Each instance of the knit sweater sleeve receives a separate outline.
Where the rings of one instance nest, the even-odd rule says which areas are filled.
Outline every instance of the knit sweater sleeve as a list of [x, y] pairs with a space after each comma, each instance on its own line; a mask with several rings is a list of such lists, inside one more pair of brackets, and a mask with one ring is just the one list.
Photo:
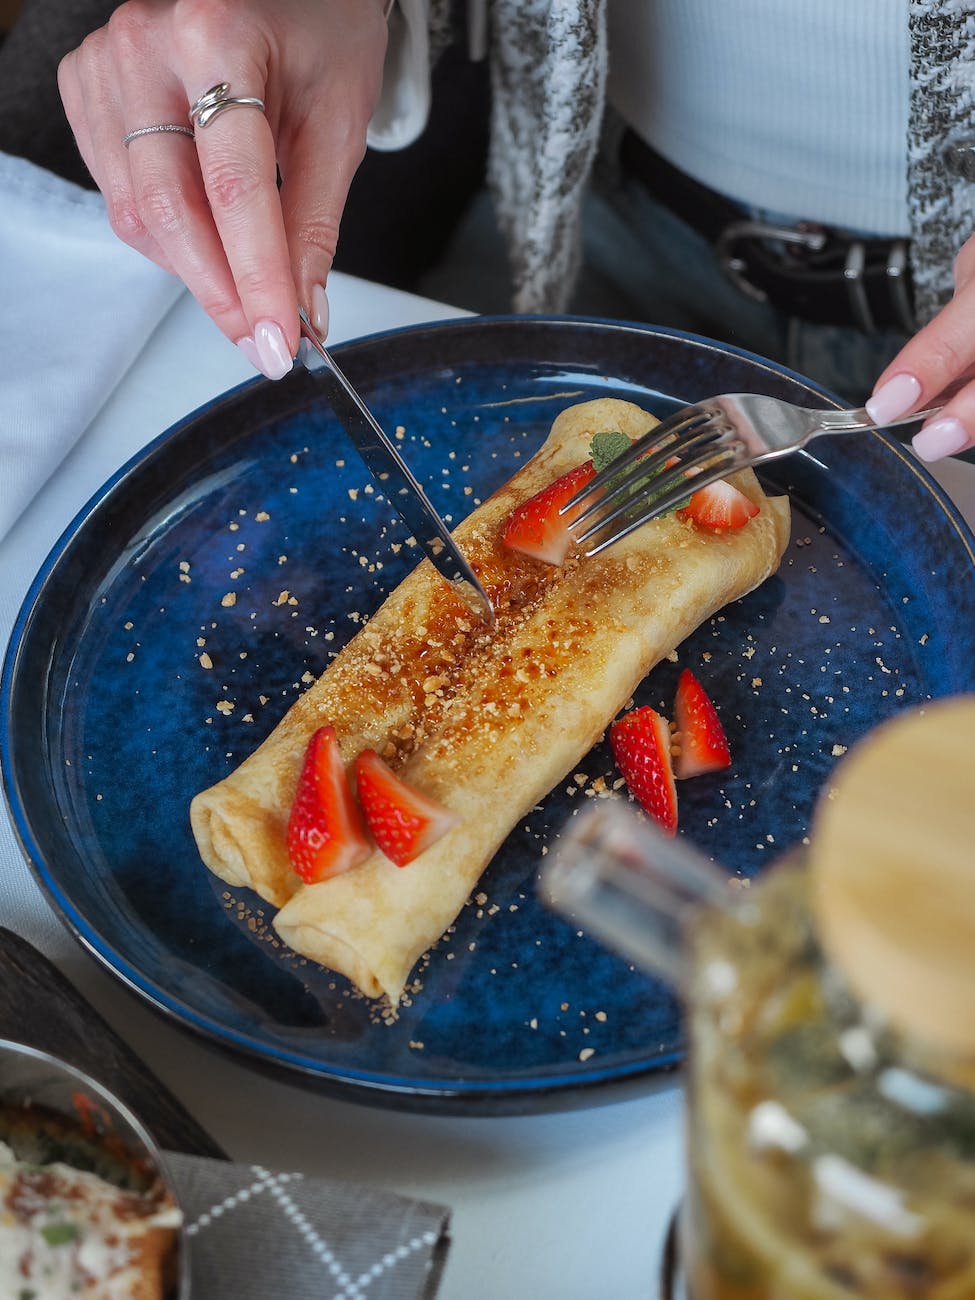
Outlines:
[[582, 200], [596, 152], [604, 102], [607, 65], [605, 0], [494, 0], [490, 37], [492, 76], [492, 123], [488, 170], [499, 221], [507, 240], [515, 288], [513, 308], [518, 312], [564, 311], [580, 260]]
[[917, 316], [922, 325], [952, 296], [954, 259], [963, 244], [975, 231], [975, 13], [965, 0], [911, 0], [909, 11], [912, 57], [910, 122], [908, 142], [908, 191], [912, 231], [911, 252]]

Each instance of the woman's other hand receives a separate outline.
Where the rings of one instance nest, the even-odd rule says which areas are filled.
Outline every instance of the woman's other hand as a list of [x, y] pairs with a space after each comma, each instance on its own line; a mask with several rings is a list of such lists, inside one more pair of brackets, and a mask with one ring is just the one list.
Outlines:
[[921, 459], [932, 462], [975, 445], [975, 235], [963, 247], [955, 262], [955, 291], [952, 298], [931, 321], [909, 341], [881, 375], [866, 406], [870, 414], [880, 424], [934, 403], [949, 389], [953, 392], [942, 412], [928, 420], [911, 442]]
[[[336, 248], [341, 215], [353, 176], [364, 155], [367, 127], [380, 92], [387, 33], [380, 0], [126, 0], [104, 25], [61, 61], [58, 79], [64, 106], [82, 156], [105, 199], [112, 228], [127, 243], [181, 278], [225, 335], [270, 379], [289, 372], [298, 344], [298, 303], [306, 304], [320, 333], [328, 332], [325, 284]], [[223, 111], [193, 137], [177, 132], [155, 132], [121, 143], [127, 132], [161, 123], [188, 126], [190, 105], [221, 81], [229, 83], [228, 95], [261, 98], [266, 110], [244, 105]]]

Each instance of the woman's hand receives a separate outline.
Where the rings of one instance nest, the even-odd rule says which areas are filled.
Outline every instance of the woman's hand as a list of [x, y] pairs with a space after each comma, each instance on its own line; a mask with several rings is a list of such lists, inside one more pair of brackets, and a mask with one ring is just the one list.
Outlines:
[[[351, 181], [365, 151], [366, 130], [380, 93], [386, 39], [381, 0], [128, 0], [59, 65], [59, 85], [67, 116], [85, 162], [104, 197], [112, 227], [124, 241], [181, 278], [221, 330], [271, 379], [289, 373], [298, 343], [298, 304], [304, 305], [321, 333], [327, 333], [326, 280], [336, 248], [341, 215]], [[178, 132], [144, 134], [123, 145], [121, 137], [137, 128], [167, 123], [189, 126], [189, 107], [220, 81], [229, 83], [228, 95], [262, 98], [266, 111], [247, 105], [225, 110], [191, 138]]]
[[963, 247], [955, 262], [955, 292], [950, 302], [909, 341], [881, 375], [866, 406], [872, 418], [881, 424], [917, 409], [932, 405], [950, 388], [953, 392], [943, 411], [928, 421], [911, 441], [915, 451], [924, 460], [933, 461], [975, 446], [975, 235]]

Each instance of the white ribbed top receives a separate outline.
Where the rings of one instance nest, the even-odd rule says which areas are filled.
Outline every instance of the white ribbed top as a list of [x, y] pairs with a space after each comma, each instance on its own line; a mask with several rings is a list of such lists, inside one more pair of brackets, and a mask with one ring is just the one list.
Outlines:
[[909, 234], [906, 189], [906, 138], [909, 102], [909, 41], [906, 0], [609, 0], [610, 102], [643, 138], [675, 165], [712, 188], [746, 204], [793, 217], [885, 236]]

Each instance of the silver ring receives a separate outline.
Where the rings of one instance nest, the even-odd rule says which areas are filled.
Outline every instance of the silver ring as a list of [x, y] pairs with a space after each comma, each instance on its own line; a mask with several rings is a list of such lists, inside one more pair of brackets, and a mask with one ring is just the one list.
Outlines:
[[136, 137], [158, 133], [175, 133], [194, 138], [194, 130], [180, 124], [164, 123], [142, 127], [128, 132], [123, 136], [121, 142], [127, 149], [132, 141]]
[[264, 101], [259, 98], [246, 96], [236, 97], [228, 95], [229, 83], [223, 82], [212, 87], [195, 101], [189, 111], [189, 121], [200, 128], [205, 128], [214, 118], [227, 109], [240, 106], [253, 106], [264, 112]]

